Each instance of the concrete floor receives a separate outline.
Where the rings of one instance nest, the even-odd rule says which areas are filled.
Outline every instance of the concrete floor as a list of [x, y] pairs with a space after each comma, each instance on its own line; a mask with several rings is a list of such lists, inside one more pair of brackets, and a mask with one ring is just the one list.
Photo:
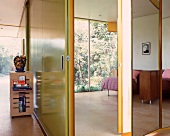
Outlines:
[[[153, 104], [149, 104], [147, 101], [143, 103], [142, 104], [140, 99], [139, 101], [139, 95], [133, 95], [133, 135], [136, 136], [142, 136], [149, 133], [149, 132], [153, 132], [155, 130], [159, 129], [159, 100], [156, 100], [151, 103]], [[168, 127], [170, 126], [170, 108], [169, 110], [170, 104], [170, 97], [163, 97], [162, 104], [162, 126], [163, 128]], [[170, 130], [167, 130], [162, 132], [160, 131], [156, 132], [155, 135], [156, 136], [161, 135], [159, 136], [164, 136], [166, 133], [166, 136], [170, 136]], [[151, 136], [151, 134], [149, 135]]]
[[79, 93], [75, 93], [75, 122], [76, 132], [76, 136], [116, 136], [118, 135], [117, 130], [117, 92], [110, 91], [110, 95], [108, 98], [107, 91], [98, 91], [96, 92], [89, 92]]
[[[108, 98], [107, 93], [107, 91], [97, 91], [99, 92], [95, 92], [77, 93], [75, 95], [75, 110], [76, 108], [75, 114], [76, 132], [76, 136], [114, 136], [118, 135], [117, 130], [117, 93], [112, 91], [110, 91], [111, 94]], [[154, 131], [158, 129], [159, 127], [159, 107], [158, 109], [159, 104], [159, 100], [153, 101], [151, 105], [147, 102], [141, 103], [140, 98], [139, 100], [139, 95], [133, 95], [133, 136], [142, 136]], [[170, 123], [170, 109], [169, 111], [170, 103], [170, 99], [163, 99], [163, 127], [167, 127]], [[166, 136], [170, 136], [170, 131], [166, 130], [166, 132], [156, 132], [156, 136], [160, 136], [158, 135], [165, 136], [161, 134], [166, 134]]]
[[[118, 136], [117, 129], [117, 92], [111, 91], [109, 98], [107, 95], [107, 91], [98, 91], [100, 92], [78, 93], [75, 94], [75, 107], [76, 111], [75, 112], [76, 136]], [[0, 77], [0, 136], [44, 136], [34, 116], [27, 116], [11, 118], [10, 113], [9, 97], [10, 99], [9, 90], [9, 76]], [[138, 95], [134, 95], [133, 100], [133, 136], [141, 136], [150, 132], [158, 128], [158, 105], [159, 101], [154, 101], [151, 105], [146, 103], [142, 104], [139, 99]], [[170, 126], [170, 109], [169, 111], [170, 103], [170, 99], [163, 99], [163, 127]], [[170, 136], [170, 130], [166, 128], [166, 130], [162, 132], [158, 131], [148, 135], [149, 136]]]
[[0, 79], [0, 136], [44, 136], [34, 116], [27, 116], [17, 117], [11, 118], [10, 115], [10, 106], [9, 83], [9, 76], [1, 76]]

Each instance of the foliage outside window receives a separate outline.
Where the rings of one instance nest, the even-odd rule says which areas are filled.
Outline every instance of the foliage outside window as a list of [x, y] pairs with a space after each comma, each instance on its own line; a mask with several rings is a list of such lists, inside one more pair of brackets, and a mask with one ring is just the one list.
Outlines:
[[21, 54], [21, 39], [19, 38], [0, 38], [0, 75], [4, 75], [9, 74], [10, 71], [15, 71], [15, 67], [13, 61], [14, 57], [19, 54]]
[[[90, 21], [90, 24], [88, 24], [88, 20], [83, 20], [75, 19], [75, 92], [86, 91], [95, 91], [100, 90], [101, 83], [103, 79], [107, 77], [112, 76], [112, 71], [113, 69], [117, 69], [117, 33], [109, 32], [107, 30], [107, 23], [102, 22]], [[90, 59], [90, 65], [88, 65], [88, 59]], [[87, 25], [90, 25], [90, 31], [88, 30], [89, 26]], [[89, 82], [90, 84], [90, 90], [89, 87]], [[90, 75], [90, 77], [87, 76]]]

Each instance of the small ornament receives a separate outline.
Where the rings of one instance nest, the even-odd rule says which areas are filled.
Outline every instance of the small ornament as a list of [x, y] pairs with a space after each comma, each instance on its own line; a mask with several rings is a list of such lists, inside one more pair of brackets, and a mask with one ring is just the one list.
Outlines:
[[14, 59], [14, 64], [16, 68], [16, 72], [24, 72], [24, 68], [26, 64], [26, 56], [22, 55], [18, 56], [17, 55]]

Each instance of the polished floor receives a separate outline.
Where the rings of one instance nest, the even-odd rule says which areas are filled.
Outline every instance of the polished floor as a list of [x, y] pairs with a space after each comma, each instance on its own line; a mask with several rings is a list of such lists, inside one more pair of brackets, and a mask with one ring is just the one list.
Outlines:
[[146, 135], [147, 136], [170, 136], [170, 128], [163, 128], [165, 129], [160, 129], [155, 131], [151, 133]]
[[10, 115], [10, 105], [9, 82], [9, 76], [4, 76], [0, 75], [0, 136], [44, 136], [34, 116], [27, 116], [17, 117], [11, 118]]
[[[156, 100], [151, 103], [153, 104], [149, 104], [149, 102], [145, 101], [143, 104], [139, 98], [139, 95], [133, 95], [133, 136], [142, 136], [149, 133], [154, 131], [155, 130], [159, 129], [159, 100]], [[170, 97], [163, 97], [162, 106], [162, 127], [169, 127], [170, 125]], [[164, 134], [163, 136], [166, 134], [166, 136], [170, 136], [170, 131], [166, 130], [168, 131], [161, 132], [161, 131], [155, 133], [156, 136]]]
[[[118, 136], [117, 129], [117, 92], [111, 91], [109, 98], [107, 95], [107, 91], [97, 91], [99, 92], [77, 93], [75, 95], [75, 118], [76, 136]], [[0, 76], [0, 136], [44, 136], [34, 116], [29, 116], [17, 117], [11, 118], [10, 116], [9, 97], [10, 99], [9, 90], [9, 76]], [[170, 129], [165, 129], [167, 130], [154, 132], [152, 131], [155, 130], [159, 128], [158, 124], [159, 120], [158, 121], [159, 114], [158, 107], [159, 101], [157, 100], [150, 104], [146, 103], [141, 103], [138, 95], [133, 95], [133, 136], [142, 136], [146, 134], [149, 136], [170, 136]], [[163, 127], [167, 127], [170, 126], [170, 99], [166, 97], [163, 101]], [[153, 132], [154, 133], [148, 134], [149, 132]]]
[[140, 99], [139, 100], [139, 95], [133, 95], [133, 135], [136, 136], [142, 136], [159, 128], [159, 109], [158, 104], [159, 106], [159, 101], [153, 101], [152, 104], [148, 104], [150, 103], [146, 101], [147, 102], [142, 103]]
[[[77, 93], [75, 95], [75, 106], [76, 112], [75, 116], [76, 124], [76, 136], [114, 136], [118, 135], [117, 130], [117, 96], [116, 92], [110, 91], [112, 93], [108, 98], [107, 93], [107, 91], [99, 91], [99, 92]], [[159, 99], [154, 101], [150, 105], [147, 101], [143, 103], [142, 104], [140, 98], [139, 100], [139, 95], [133, 95], [133, 136], [143, 136], [158, 129], [159, 127], [159, 111], [158, 107], [159, 103]], [[170, 99], [163, 99], [163, 127], [165, 127], [170, 126]], [[170, 136], [170, 131], [165, 131], [167, 132], [155, 132], [156, 136], [162, 136], [167, 135], [165, 136]]]
[[116, 136], [118, 135], [117, 130], [117, 92], [113, 92], [113, 91], [110, 92], [110, 96], [108, 98], [107, 91], [98, 91], [96, 92], [91, 92], [79, 93], [75, 93], [75, 118], [76, 136]]

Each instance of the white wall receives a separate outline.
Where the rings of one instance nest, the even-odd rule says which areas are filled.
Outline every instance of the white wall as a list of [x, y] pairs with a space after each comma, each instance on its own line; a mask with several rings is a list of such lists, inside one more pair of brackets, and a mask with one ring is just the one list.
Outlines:
[[[118, 111], [118, 116], [120, 119], [121, 114], [123, 115], [122, 118], [123, 123], [122, 130], [123, 128], [123, 133], [127, 133], [132, 131], [132, 127], [131, 129], [132, 123], [132, 112], [131, 114], [132, 108], [132, 83], [130, 79], [131, 79], [131, 68], [132, 70], [131, 61], [131, 55], [132, 57], [131, 49], [132, 39], [131, 41], [132, 30], [131, 21], [132, 23], [131, 10], [131, 0], [123, 0], [121, 1], [119, 0], [119, 8], [120, 10], [122, 6], [122, 8], [121, 15], [119, 10], [118, 18], [118, 27], [121, 28], [121, 32], [119, 28], [118, 33], [118, 44], [121, 45], [119, 49], [118, 50], [118, 71], [120, 75], [118, 79], [118, 89], [119, 87], [118, 94], [118, 107], [123, 106], [121, 110], [122, 112], [123, 113], [119, 112]], [[122, 100], [122, 106], [121, 103], [120, 103]], [[120, 21], [122, 18], [122, 22]], [[119, 111], [120, 111], [120, 109], [118, 109]], [[121, 75], [120, 73], [121, 71]]]
[[165, 69], [169, 68], [170, 70], [170, 18], [165, 18], [167, 19], [163, 19], [162, 22], [163, 26], [162, 27], [162, 69]]
[[[153, 15], [151, 15], [142, 17], [134, 18], [133, 21], [133, 69], [146, 70], [158, 70], [159, 68], [158, 52], [159, 42], [159, 15], [157, 14]], [[151, 54], [149, 55], [142, 55], [142, 43], [146, 43], [144, 42], [151, 42]]]

